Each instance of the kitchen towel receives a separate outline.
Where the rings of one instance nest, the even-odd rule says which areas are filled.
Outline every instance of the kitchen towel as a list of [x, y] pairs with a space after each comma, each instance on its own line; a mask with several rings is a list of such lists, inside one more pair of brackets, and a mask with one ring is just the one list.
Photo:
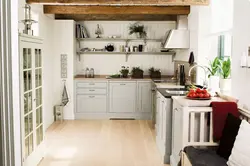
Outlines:
[[239, 117], [240, 114], [239, 113], [237, 105], [235, 102], [212, 102], [210, 106], [212, 107], [213, 113], [213, 136], [215, 141], [219, 141], [222, 135], [223, 130], [226, 120], [227, 117], [229, 113], [230, 113], [236, 117]]
[[62, 95], [62, 105], [65, 106], [66, 106], [69, 101], [68, 95], [66, 87], [66, 85], [64, 82], [64, 87]]

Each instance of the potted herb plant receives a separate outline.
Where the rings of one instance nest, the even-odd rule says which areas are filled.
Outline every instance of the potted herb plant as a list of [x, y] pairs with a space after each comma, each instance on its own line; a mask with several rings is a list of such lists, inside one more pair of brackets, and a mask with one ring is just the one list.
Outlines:
[[138, 38], [145, 38], [147, 37], [147, 33], [146, 33], [144, 25], [142, 25], [137, 22], [135, 23], [130, 25], [129, 30], [129, 35], [135, 34], [137, 37]]
[[120, 71], [122, 78], [128, 78], [129, 71], [129, 67], [122, 66]]
[[133, 67], [131, 73], [132, 78], [143, 78], [143, 75], [144, 71], [139, 67]]
[[219, 91], [220, 88], [219, 87], [220, 78], [219, 77], [219, 72], [221, 64], [221, 60], [217, 57], [212, 61], [210, 61], [210, 64], [208, 68], [207, 66], [209, 73], [208, 77], [209, 79], [209, 90], [210, 90], [212, 95], [215, 94], [216, 91]]
[[231, 74], [231, 61], [229, 57], [227, 60], [221, 62], [220, 75], [221, 73], [220, 85], [220, 89], [223, 91], [230, 91], [231, 89], [231, 80], [230, 76]]
[[160, 69], [156, 69], [153, 67], [152, 66], [149, 70], [150, 78], [161, 78], [161, 73]]

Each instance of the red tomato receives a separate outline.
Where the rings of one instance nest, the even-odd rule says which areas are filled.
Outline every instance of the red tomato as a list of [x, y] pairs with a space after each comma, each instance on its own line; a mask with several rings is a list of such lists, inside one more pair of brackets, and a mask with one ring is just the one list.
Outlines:
[[207, 94], [204, 94], [204, 98], [210, 98], [210, 94], [209, 93], [205, 93]]
[[198, 95], [199, 98], [203, 98], [205, 96], [201, 93], [199, 94]]
[[199, 88], [197, 88], [196, 91], [196, 93], [201, 93], [203, 91]]
[[197, 92], [196, 94], [195, 92], [193, 95], [193, 98], [197, 98], [198, 96]]
[[193, 94], [190, 94], [189, 97], [192, 98], [193, 98]]
[[188, 92], [191, 93], [195, 93], [195, 91], [196, 90], [192, 89]]
[[203, 94], [207, 94], [207, 90], [205, 89], [203, 89], [202, 92]]

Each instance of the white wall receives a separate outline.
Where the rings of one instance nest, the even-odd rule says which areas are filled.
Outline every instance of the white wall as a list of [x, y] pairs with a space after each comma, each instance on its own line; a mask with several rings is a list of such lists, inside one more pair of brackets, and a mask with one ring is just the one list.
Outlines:
[[[172, 61], [172, 56], [168, 55], [130, 55], [127, 62], [125, 60], [125, 55], [97, 55], [86, 55], [81, 55], [81, 61], [76, 61], [76, 74], [81, 74], [83, 70], [87, 67], [95, 69], [95, 74], [99, 75], [112, 74], [117, 74], [123, 65], [128, 66], [131, 68], [135, 66], [140, 66], [144, 70], [146, 75], [148, 74], [148, 69], [153, 66], [162, 70], [163, 75], [174, 75], [174, 64]], [[98, 24], [100, 24], [103, 30], [103, 36], [101, 37], [106, 37], [114, 35], [118, 35], [124, 38], [132, 38], [135, 36], [129, 36], [128, 32], [128, 28], [130, 24], [135, 23], [131, 21], [86, 21], [80, 23], [84, 24], [87, 30], [91, 37], [96, 37], [95, 30]], [[170, 21], [143, 21], [141, 22], [146, 28], [148, 38], [162, 39], [167, 31], [167, 30], [176, 28], [176, 22]], [[81, 42], [81, 48], [85, 47], [94, 48], [102, 48], [110, 42], [106, 42], [108, 41], [100, 42], [86, 42]], [[161, 46], [161, 42], [148, 42], [146, 46], [148, 51], [160, 51]], [[177, 53], [176, 60], [183, 60], [188, 61], [189, 51], [185, 50], [186, 51], [178, 51]], [[119, 51], [119, 46], [126, 44], [123, 42], [111, 42], [115, 44], [116, 51]], [[135, 45], [144, 44], [143, 42], [141, 43], [135, 42], [133, 43], [129, 43], [129, 45]]]
[[[43, 94], [44, 96], [43, 101], [44, 117], [44, 121], [45, 129], [49, 127], [53, 122], [54, 118], [53, 111], [53, 106], [58, 103], [56, 103], [57, 99], [61, 97], [62, 96], [55, 96], [50, 93], [53, 91], [54, 65], [53, 59], [54, 55], [53, 50], [54, 50], [53, 45], [53, 32], [54, 16], [52, 15], [44, 15], [43, 13], [43, 9], [42, 5], [32, 5], [32, 12], [34, 17], [33, 18], [37, 20], [39, 24], [34, 24], [33, 28], [35, 32], [33, 34], [37, 35], [42, 38], [44, 43], [43, 46], [43, 54], [42, 58], [43, 70]], [[18, 6], [19, 20], [23, 20], [24, 18], [24, 11], [23, 7], [25, 3], [25, 0], [20, 0]], [[23, 24], [19, 22], [19, 32], [22, 32], [23, 28]]]
[[[76, 57], [75, 32], [75, 22], [72, 20], [55, 20], [54, 22], [53, 37], [53, 42], [52, 46], [54, 49], [54, 54], [51, 60], [54, 63], [52, 64], [54, 67], [53, 76], [52, 80], [54, 85], [49, 88], [52, 88], [50, 92], [51, 97], [53, 97], [55, 103], [60, 104], [61, 102], [61, 97], [63, 89], [64, 84], [63, 80], [66, 80], [66, 86], [69, 98], [69, 102], [64, 108], [64, 119], [74, 119], [74, 58]], [[61, 54], [67, 54], [67, 70], [68, 74], [66, 79], [62, 79], [61, 76], [61, 72], [60, 67], [61, 63]], [[51, 92], [53, 92], [53, 95], [51, 95]]]
[[250, 89], [249, 85], [250, 81], [250, 69], [246, 69], [240, 68], [240, 59], [243, 52], [247, 52], [250, 45], [250, 24], [249, 20], [250, 10], [250, 1], [248, 0], [234, 0], [234, 12], [233, 43], [232, 65], [232, 85], [233, 95], [240, 99], [240, 103], [244, 104], [245, 105], [249, 108], [250, 108], [250, 104], [249, 99]]
[[11, 3], [11, 33], [12, 39], [11, 43], [12, 47], [12, 85], [13, 91], [12, 89], [13, 97], [13, 112], [15, 116], [13, 117], [14, 123], [13, 128], [14, 126], [14, 145], [15, 155], [14, 153], [15, 159], [15, 166], [21, 166], [22, 161], [22, 157], [21, 136], [21, 130], [20, 123], [21, 125], [20, 108], [20, 88], [19, 84], [20, 80], [19, 70], [20, 72], [19, 63], [19, 57], [18, 42], [18, 0], [12, 0]]

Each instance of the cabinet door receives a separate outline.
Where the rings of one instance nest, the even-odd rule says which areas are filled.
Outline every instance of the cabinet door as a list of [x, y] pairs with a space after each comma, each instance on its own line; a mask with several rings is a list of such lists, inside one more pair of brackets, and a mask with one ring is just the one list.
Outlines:
[[110, 83], [110, 88], [109, 92], [110, 100], [110, 112], [119, 113], [129, 113], [135, 112], [136, 102], [136, 84], [135, 82], [123, 83], [119, 83], [115, 82], [117, 83]]
[[76, 111], [79, 113], [105, 113], [107, 109], [107, 104], [106, 106], [107, 101], [106, 100], [106, 96], [104, 95], [77, 95], [76, 100]]
[[19, 49], [20, 57], [20, 68], [21, 88], [20, 86], [22, 96], [21, 97], [21, 105], [22, 127], [22, 139], [23, 147], [22, 145], [23, 159], [23, 166], [32, 166], [37, 165], [44, 155], [44, 130], [43, 107], [43, 92], [42, 94], [43, 89], [42, 84], [43, 80], [42, 73], [42, 48], [41, 41], [34, 38], [30, 39], [25, 37], [25, 41], [21, 36], [20, 39], [20, 51]]
[[152, 110], [152, 104], [151, 106], [152, 100], [152, 93], [151, 82], [139, 82], [138, 85], [138, 111], [141, 112], [151, 112]]
[[159, 136], [160, 120], [160, 115], [161, 111], [160, 113], [161, 107], [161, 96], [159, 92], [157, 92], [156, 97], [156, 127], [155, 125], [156, 131], [156, 136]]

